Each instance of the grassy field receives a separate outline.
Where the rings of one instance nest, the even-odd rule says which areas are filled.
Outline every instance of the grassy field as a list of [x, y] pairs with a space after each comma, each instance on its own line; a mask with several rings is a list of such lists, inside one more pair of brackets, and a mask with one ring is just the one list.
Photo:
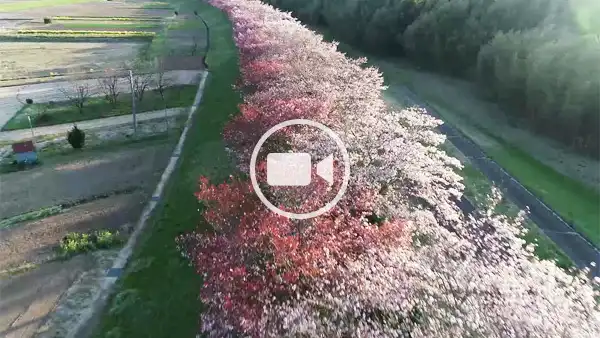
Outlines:
[[[70, 42], [66, 41], [60, 42], [0, 42], [0, 80], [22, 79], [51, 76], [55, 74], [62, 75], [68, 74], [75, 75], [89, 72], [91, 68], [96, 71], [109, 68], [117, 68], [122, 66], [124, 60], [130, 60], [136, 56], [141, 46], [147, 42], [124, 40], [109, 43], [96, 40], [89, 42]], [[44, 55], [44, 61], [40, 64], [40, 55]]]
[[[67, 101], [57, 102], [51, 105], [45, 104], [34, 104], [25, 107], [18, 111], [16, 115], [10, 120], [6, 124], [2, 129], [3, 131], [29, 128], [29, 122], [27, 118], [27, 114], [31, 115], [32, 122], [34, 127], [46, 126], [94, 119], [122, 115], [131, 114], [131, 94], [127, 93], [120, 93], [117, 103], [114, 107], [102, 97], [91, 97], [85, 105], [82, 113], [79, 112], [78, 108]], [[170, 87], [165, 92], [166, 108], [184, 107], [192, 104], [197, 89], [197, 85], [183, 85]], [[144, 95], [143, 101], [138, 103], [136, 108], [138, 112], [143, 112], [164, 109], [165, 107], [159, 94], [157, 91], [147, 91]]]
[[111, 299], [94, 337], [118, 337], [139, 338], [166, 337], [194, 337], [197, 331], [197, 323], [201, 305], [197, 298], [201, 282], [200, 278], [176, 250], [174, 240], [177, 235], [194, 229], [201, 224], [199, 205], [193, 195], [197, 188], [197, 180], [200, 175], [206, 175], [216, 182], [224, 180], [233, 171], [223, 145], [221, 132], [230, 115], [237, 112], [237, 105], [240, 101], [239, 95], [233, 91], [232, 86], [239, 74], [237, 54], [232, 38], [231, 26], [223, 13], [201, 2], [186, 0], [173, 0], [172, 3], [181, 4], [180, 9], [198, 9], [211, 26], [212, 48], [207, 61], [211, 66], [211, 73], [205, 89], [204, 98], [185, 145], [180, 164], [167, 188], [163, 201], [154, 215], [135, 252], [125, 274], [118, 283], [116, 295]]
[[99, 2], [104, 0], [16, 0], [14, 1], [10, 0], [3, 3], [0, 2], [0, 13], [7, 12], [13, 12], [32, 9], [38, 8], [73, 4], [91, 2]]

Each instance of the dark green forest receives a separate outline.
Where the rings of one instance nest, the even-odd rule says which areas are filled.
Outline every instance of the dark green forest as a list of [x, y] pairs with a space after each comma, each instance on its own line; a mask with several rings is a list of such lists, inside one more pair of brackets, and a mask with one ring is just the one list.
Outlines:
[[600, 0], [264, 0], [280, 9], [291, 12], [305, 23], [325, 27], [338, 39], [370, 53], [407, 58], [416, 64], [427, 69], [476, 82], [484, 97], [499, 104], [512, 122], [559, 141], [579, 152], [596, 158], [600, 157]]

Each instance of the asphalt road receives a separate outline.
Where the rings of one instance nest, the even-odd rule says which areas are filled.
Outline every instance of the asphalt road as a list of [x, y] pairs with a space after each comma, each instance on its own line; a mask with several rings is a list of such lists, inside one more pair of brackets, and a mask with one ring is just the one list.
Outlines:
[[[442, 133], [447, 136], [448, 140], [466, 156], [470, 159], [473, 165], [484, 174], [487, 178], [504, 191], [506, 196], [522, 210], [529, 208], [531, 220], [572, 259], [575, 264], [581, 268], [589, 266], [591, 262], [596, 262], [596, 268], [591, 272], [595, 276], [600, 276], [600, 252], [594, 244], [576, 231], [574, 227], [561, 218], [558, 214], [529, 191], [494, 161], [487, 157], [480, 147], [459, 131], [445, 121], [438, 129]], [[414, 105], [422, 107], [431, 115], [441, 119], [439, 113], [416, 95], [410, 89], [403, 87], [403, 93]], [[466, 213], [473, 213], [476, 209], [471, 202], [464, 198], [457, 202], [462, 211]]]
[[[66, 81], [52, 82], [25, 85], [21, 86], [0, 87], [0, 127], [4, 126], [23, 105], [17, 99], [17, 93], [22, 100], [30, 98], [39, 103], [53, 101], [64, 101], [65, 97], [60, 89], [70, 90], [75, 83], [80, 84], [88, 84], [91, 89], [89, 93], [93, 96], [101, 95], [98, 85], [98, 79], [89, 79], [70, 82]], [[202, 71], [182, 70], [171, 71], [165, 72], [165, 82], [170, 85], [181, 84], [193, 84], [198, 83]], [[123, 79], [119, 84], [120, 91], [125, 92], [130, 92], [130, 85], [127, 79]]]

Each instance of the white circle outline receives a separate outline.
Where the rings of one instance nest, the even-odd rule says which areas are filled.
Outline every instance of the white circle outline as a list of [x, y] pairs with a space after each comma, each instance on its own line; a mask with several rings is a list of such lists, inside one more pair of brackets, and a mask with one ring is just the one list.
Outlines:
[[[323, 124], [309, 120], [303, 119], [292, 119], [278, 124], [269, 129], [259, 140], [254, 149], [251, 157], [250, 166], [250, 176], [252, 185], [260, 200], [266, 205], [268, 209], [280, 215], [293, 219], [307, 219], [316, 217], [325, 213], [335, 206], [341, 199], [347, 188], [350, 177], [350, 162], [347, 150], [340, 137], [329, 128]], [[324, 132], [335, 141], [338, 147], [341, 151], [345, 166], [344, 176], [341, 188], [333, 199], [320, 209], [307, 213], [299, 214], [285, 211], [280, 209], [271, 203], [263, 194], [258, 184], [256, 177], [256, 163], [259, 151], [266, 140], [273, 134], [281, 129], [294, 125], [308, 125], [319, 129]]]

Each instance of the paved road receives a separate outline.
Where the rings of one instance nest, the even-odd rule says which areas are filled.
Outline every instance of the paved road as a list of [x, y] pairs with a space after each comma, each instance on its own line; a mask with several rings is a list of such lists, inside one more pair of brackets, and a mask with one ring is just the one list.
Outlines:
[[[596, 268], [592, 273], [596, 276], [600, 276], [600, 252], [598, 248], [576, 231], [573, 226], [562, 219], [559, 215], [530, 192], [493, 160], [489, 159], [477, 144], [476, 144], [454, 127], [445, 122], [437, 129], [447, 136], [450, 141], [490, 180], [504, 191], [508, 198], [521, 209], [530, 208], [530, 219], [536, 223], [546, 235], [558, 245], [574, 262], [579, 267], [589, 266], [590, 262], [596, 262]], [[412, 103], [425, 109], [431, 115], [441, 119], [435, 109], [420, 99], [410, 89], [402, 87], [403, 93]], [[458, 203], [463, 212], [470, 213], [475, 210], [474, 206], [464, 198]]]
[[[17, 99], [17, 93], [23, 101], [29, 97], [35, 102], [64, 101], [65, 97], [61, 90], [62, 89], [68, 90], [73, 87], [73, 83], [82, 84], [88, 84], [91, 89], [91, 94], [95, 96], [101, 95], [98, 85], [97, 79], [90, 79], [72, 82], [64, 81], [34, 84], [20, 86], [0, 87], [0, 127], [6, 124], [22, 106]], [[177, 70], [164, 73], [166, 82], [173, 85], [178, 84], [195, 84], [199, 82], [201, 71], [197, 70]], [[124, 92], [130, 92], [130, 86], [128, 80], [124, 79], [120, 82], [120, 90]]]
[[[122, 125], [132, 123], [132, 115], [124, 115], [76, 122], [76, 125], [83, 130], [101, 128], [105, 127]], [[187, 113], [187, 108], [169, 108], [171, 109], [139, 113], [136, 116], [137, 122], [164, 118], [165, 114], [169, 117], [173, 117]], [[45, 135], [66, 134], [68, 130], [72, 129], [74, 123], [66, 123], [64, 124], [33, 128], [34, 134], [36, 138]], [[0, 132], [0, 142], [7, 141], [17, 141], [31, 139], [31, 129], [22, 129], [19, 130]]]

